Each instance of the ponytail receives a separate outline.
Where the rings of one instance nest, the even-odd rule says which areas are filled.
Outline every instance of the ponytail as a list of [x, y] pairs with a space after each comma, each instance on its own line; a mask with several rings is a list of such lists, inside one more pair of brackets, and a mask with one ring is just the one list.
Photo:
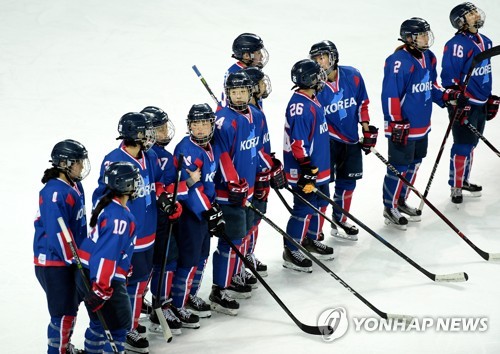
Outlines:
[[103, 196], [99, 201], [97, 205], [93, 211], [91, 217], [90, 222], [89, 224], [92, 228], [96, 226], [98, 217], [102, 210], [111, 203], [116, 194], [114, 191], [110, 191], [110, 192]]
[[49, 180], [54, 179], [59, 177], [60, 170], [59, 169], [55, 167], [51, 167], [51, 168], [46, 169], [42, 178], [41, 181], [44, 184], [46, 184]]

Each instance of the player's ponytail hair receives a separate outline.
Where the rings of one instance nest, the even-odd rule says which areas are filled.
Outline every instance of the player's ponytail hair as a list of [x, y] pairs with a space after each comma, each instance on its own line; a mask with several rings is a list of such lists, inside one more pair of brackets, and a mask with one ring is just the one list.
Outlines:
[[42, 183], [45, 184], [50, 180], [56, 178], [58, 178], [60, 173], [60, 170], [55, 167], [53, 167], [46, 169], [44, 172], [44, 174], [41, 180]]
[[97, 205], [93, 211], [92, 212], [90, 222], [89, 224], [92, 228], [96, 226], [98, 217], [102, 210], [111, 203], [113, 199], [117, 196], [116, 192], [112, 191], [110, 191], [110, 192], [103, 196], [99, 201]]

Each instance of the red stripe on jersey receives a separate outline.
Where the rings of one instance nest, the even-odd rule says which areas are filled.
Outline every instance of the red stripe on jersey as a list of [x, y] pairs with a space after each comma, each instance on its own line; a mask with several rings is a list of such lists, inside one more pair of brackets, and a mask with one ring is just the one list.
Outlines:
[[34, 257], [34, 264], [37, 266], [68, 266], [66, 265], [68, 264], [63, 261], [47, 260], [43, 262], [40, 262], [38, 258], [35, 255]]
[[403, 120], [403, 118], [401, 114], [401, 103], [399, 98], [394, 97], [390, 97], [389, 100], [389, 116], [390, 114], [392, 120], [395, 121], [399, 121]]
[[353, 78], [354, 80], [355, 86], [358, 87], [360, 82], [360, 78], [358, 76], [354, 76]]
[[202, 186], [196, 188], [195, 191], [195, 192], [204, 208], [206, 210], [210, 209], [212, 206], [208, 198], [205, 194], [203, 185], [200, 185]]
[[234, 166], [231, 158], [228, 152], [223, 152], [220, 156], [220, 165], [221, 171], [226, 182], [233, 181], [239, 181], [239, 176]]
[[111, 288], [111, 282], [114, 276], [116, 267], [116, 261], [111, 260], [103, 258], [101, 258], [99, 264], [98, 270], [96, 275], [96, 279], [95, 283], [99, 289], [103, 289], [105, 291]]
[[359, 122], [368, 122], [369, 124], [370, 119], [368, 109], [369, 99], [365, 99], [367, 100], [363, 100], [361, 104], [358, 109], [358, 112]]
[[411, 73], [413, 73], [415, 69], [415, 67], [416, 66], [412, 65], [409, 71]]
[[203, 165], [203, 161], [201, 159], [197, 158], [194, 162], [195, 165], [201, 170], [201, 169]]
[[153, 233], [153, 234], [142, 237], [137, 239], [135, 248], [138, 249], [143, 249], [148, 247], [153, 244], [155, 239], [156, 233]]
[[43, 203], [43, 199], [41, 195], [39, 197], [39, 205], [42, 205]]
[[308, 155], [304, 147], [304, 143], [303, 140], [294, 140], [291, 144], [291, 148], [292, 154], [296, 160], [300, 160], [305, 158], [309, 156]]
[[70, 194], [69, 193], [66, 199], [66, 203], [70, 205], [72, 207], [74, 207], [75, 203], [75, 201], [72, 195]]

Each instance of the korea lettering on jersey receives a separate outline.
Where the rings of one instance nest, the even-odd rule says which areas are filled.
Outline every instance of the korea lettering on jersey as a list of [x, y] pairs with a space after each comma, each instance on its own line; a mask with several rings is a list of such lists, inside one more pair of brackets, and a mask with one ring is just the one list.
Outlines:
[[266, 118], [264, 112], [257, 107], [253, 105], [249, 105], [249, 108], [252, 113], [256, 128], [256, 134], [259, 138], [259, 145], [258, 149], [259, 161], [259, 167], [258, 172], [266, 172], [271, 170], [273, 166], [273, 163], [271, 155], [271, 148], [267, 123]]
[[431, 129], [430, 122], [433, 102], [443, 107], [442, 94], [442, 89], [436, 82], [437, 75], [436, 68], [436, 56], [429, 50], [424, 52], [421, 59], [417, 59], [404, 49], [397, 51], [386, 59], [384, 70], [384, 77], [382, 89], [382, 107], [384, 115], [386, 137], [391, 137], [392, 127], [388, 122], [406, 119], [410, 122], [409, 140], [418, 140], [427, 135]]
[[107, 187], [104, 183], [103, 177], [106, 166], [112, 162], [123, 161], [130, 162], [138, 167], [144, 182], [144, 187], [137, 191], [138, 198], [133, 201], [129, 201], [127, 205], [137, 221], [137, 240], [135, 250], [137, 252], [145, 251], [153, 246], [155, 240], [157, 219], [156, 194], [156, 190], [157, 186], [163, 186], [162, 179], [162, 172], [158, 162], [158, 158], [155, 152], [151, 149], [146, 152], [141, 152], [142, 157], [137, 159], [129, 154], [125, 149], [123, 145], [114, 150], [104, 157], [103, 163], [101, 165], [100, 176], [98, 182], [98, 187], [94, 192], [92, 198], [94, 208], [98, 201], [106, 192]]
[[205, 148], [200, 146], [191, 140], [190, 136], [185, 136], [176, 147], [174, 153], [177, 163], [179, 163], [180, 154], [184, 155], [181, 176], [181, 180], [185, 181], [190, 177], [186, 169], [193, 171], [200, 169], [202, 179], [190, 187], [187, 193], [187, 198], [184, 205], [188, 208], [202, 221], [202, 212], [210, 209], [215, 199], [215, 187], [214, 180], [218, 164], [219, 156], [217, 149], [210, 144]]
[[324, 109], [326, 118], [328, 125], [330, 138], [348, 144], [357, 144], [359, 141], [358, 131], [360, 122], [369, 122], [368, 106], [369, 101], [364, 82], [358, 70], [349, 66], [339, 66], [337, 78], [335, 82], [327, 82], [323, 90], [318, 93], [317, 97]]
[[247, 114], [241, 114], [227, 107], [216, 113], [215, 132], [214, 131], [215, 145], [220, 149], [219, 166], [215, 176], [216, 199], [221, 204], [228, 204], [228, 195], [227, 182], [237, 182], [244, 177], [249, 185], [248, 196], [248, 200], [252, 199], [254, 188], [255, 178], [260, 164], [259, 151], [261, 148], [262, 140], [259, 134], [259, 130], [256, 126], [253, 117], [253, 111], [249, 110]]
[[[161, 180], [162, 184], [156, 186], [156, 194], [159, 195], [164, 191], [168, 193], [173, 193], [175, 188], [175, 184], [177, 177], [177, 167], [173, 155], [162, 146], [155, 144], [152, 148], [155, 153], [157, 154], [159, 166], [162, 171], [162, 175]], [[178, 200], [183, 200], [187, 199], [188, 195], [188, 188], [185, 181], [180, 181], [178, 186], [177, 197]]]
[[[475, 34], [459, 32], [445, 44], [442, 62], [442, 69], [441, 74], [442, 86], [447, 87], [457, 85], [463, 89], [465, 78], [468, 72], [474, 56], [492, 47], [492, 41], [487, 37], [479, 33]], [[484, 104], [488, 99], [492, 92], [492, 76], [490, 59], [485, 59], [474, 68], [467, 86], [466, 94], [471, 104]]]
[[136, 238], [135, 233], [136, 225], [134, 217], [127, 207], [123, 207], [116, 198], [109, 205], [105, 207], [99, 215], [96, 226], [93, 227], [88, 237], [83, 241], [79, 251], [79, 255], [84, 266], [89, 269], [91, 281], [96, 284], [97, 289], [107, 292], [111, 287], [111, 283], [113, 280], [125, 282], [128, 275], [131, 269], [131, 260], [134, 249]]
[[300, 175], [300, 167], [298, 161], [308, 157], [311, 159], [311, 165], [318, 167], [318, 173], [316, 185], [328, 184], [330, 180], [330, 153], [328, 127], [322, 106], [316, 98], [312, 99], [305, 95], [299, 92], [295, 92], [292, 96], [287, 106], [284, 139], [284, 167], [288, 181], [292, 185], [296, 185]]
[[39, 208], [34, 223], [35, 231], [33, 247], [34, 253], [34, 264], [38, 266], [66, 266], [72, 264], [73, 260], [73, 256], [70, 248], [63, 235], [60, 227], [57, 218], [62, 217], [76, 245], [79, 246], [86, 236], [87, 230], [87, 225], [85, 209], [85, 200], [83, 188], [80, 182], [75, 183], [73, 187], [61, 179], [55, 178], [48, 181], [39, 194]]

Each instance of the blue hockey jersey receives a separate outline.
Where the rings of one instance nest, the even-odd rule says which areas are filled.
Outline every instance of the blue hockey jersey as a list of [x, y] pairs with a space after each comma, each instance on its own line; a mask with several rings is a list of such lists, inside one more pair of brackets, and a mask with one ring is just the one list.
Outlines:
[[94, 207], [98, 201], [105, 193], [107, 188], [103, 180], [105, 167], [109, 165], [111, 162], [124, 161], [130, 162], [139, 168], [142, 177], [144, 182], [144, 188], [138, 191], [138, 198], [132, 201], [130, 199], [127, 205], [137, 221], [137, 240], [135, 250], [137, 252], [144, 251], [152, 247], [154, 243], [156, 232], [157, 219], [156, 192], [157, 185], [163, 186], [162, 179], [162, 171], [159, 165], [156, 153], [151, 149], [146, 152], [141, 152], [142, 156], [140, 159], [136, 159], [127, 152], [122, 143], [119, 148], [115, 149], [105, 156], [101, 165], [100, 174], [98, 181], [98, 188], [94, 191], [92, 199]]
[[408, 139], [413, 140], [421, 139], [431, 131], [431, 124], [432, 102], [434, 102], [443, 107], [442, 94], [442, 89], [436, 82], [437, 76], [436, 67], [437, 61], [435, 55], [429, 50], [424, 52], [421, 59], [417, 59], [403, 47], [387, 58], [385, 62], [382, 92], [382, 107], [384, 115], [386, 137], [391, 137], [392, 129], [388, 122], [399, 121], [405, 119], [410, 122], [410, 130]]
[[[165, 191], [173, 194], [177, 175], [177, 166], [173, 155], [162, 146], [155, 144], [152, 148], [157, 155], [159, 165], [162, 171], [162, 175], [161, 180], [163, 186], [157, 184], [157, 189], [156, 194], [158, 195]], [[178, 194], [177, 196], [178, 200], [183, 200], [187, 198], [188, 192], [188, 188], [185, 181], [180, 181], [178, 188]], [[159, 213], [162, 215], [164, 213]]]
[[34, 257], [34, 263], [38, 266], [63, 266], [70, 265], [73, 261], [73, 256], [71, 250], [66, 241], [57, 220], [58, 217], [62, 217], [77, 247], [86, 238], [87, 228], [84, 191], [80, 182], [76, 183], [73, 187], [61, 179], [56, 178], [48, 180], [39, 194], [39, 208], [34, 222], [35, 232], [33, 245]]
[[316, 185], [328, 184], [330, 180], [330, 153], [328, 127], [322, 106], [316, 98], [311, 98], [297, 91], [292, 96], [288, 104], [286, 111], [286, 119], [284, 133], [284, 167], [288, 181], [291, 185], [295, 185], [300, 177], [300, 170], [299, 161], [309, 157], [311, 161], [311, 165], [318, 167], [318, 172]]
[[94, 290], [98, 290], [106, 293], [111, 287], [111, 282], [114, 280], [124, 282], [131, 269], [131, 260], [136, 238], [135, 232], [136, 228], [135, 218], [128, 208], [122, 206], [118, 199], [115, 199], [102, 210], [98, 217], [97, 224], [92, 229], [88, 237], [83, 241], [79, 251], [79, 255], [84, 266], [89, 269], [91, 282], [95, 283]]
[[216, 199], [221, 204], [229, 204], [227, 182], [237, 182], [244, 177], [249, 185], [248, 200], [252, 199], [254, 188], [255, 178], [259, 168], [261, 161], [259, 154], [262, 149], [262, 139], [260, 135], [262, 131], [260, 126], [261, 122], [260, 118], [254, 119], [255, 110], [250, 108], [247, 114], [242, 114], [227, 107], [220, 110], [216, 113], [216, 117], [214, 137], [215, 144], [220, 151], [219, 166], [215, 176]]
[[185, 181], [190, 177], [186, 170], [187, 169], [194, 171], [199, 168], [201, 172], [201, 179], [189, 188], [188, 195], [184, 205], [188, 208], [201, 220], [203, 212], [211, 208], [216, 196], [214, 180], [216, 171], [218, 166], [219, 155], [216, 149], [209, 143], [205, 149], [191, 140], [190, 136], [186, 136], [179, 142], [174, 151], [175, 160], [179, 163], [180, 154], [183, 153], [183, 166], [181, 174], [181, 180]]
[[359, 140], [358, 132], [359, 128], [358, 124], [362, 122], [369, 122], [368, 106], [369, 101], [364, 81], [359, 71], [353, 67], [347, 66], [338, 66], [338, 72], [336, 82], [327, 82], [323, 90], [317, 94], [317, 98], [323, 107], [328, 125], [330, 138], [348, 144], [357, 144]]
[[[492, 47], [492, 41], [487, 37], [481, 34], [473, 34], [469, 32], [459, 32], [446, 43], [443, 54], [441, 75], [442, 85], [446, 87], [457, 85], [463, 89], [464, 85], [464, 81], [470, 67], [473, 57], [482, 52]], [[469, 100], [473, 104], [485, 104], [492, 91], [492, 72], [490, 59], [486, 59], [474, 68], [465, 93]]]

